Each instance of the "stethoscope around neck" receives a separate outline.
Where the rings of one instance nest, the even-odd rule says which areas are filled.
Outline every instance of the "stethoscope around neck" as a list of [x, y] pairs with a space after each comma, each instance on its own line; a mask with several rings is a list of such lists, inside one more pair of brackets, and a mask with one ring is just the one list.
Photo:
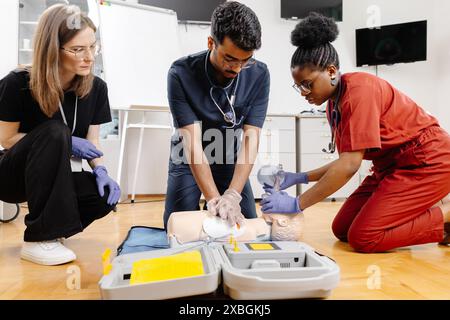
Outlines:
[[[211, 86], [209, 93], [211, 99], [217, 108], [223, 116], [225, 122], [231, 125], [224, 125], [223, 128], [231, 129], [241, 124], [242, 118], [237, 122], [234, 106], [236, 98], [236, 94], [239, 83], [239, 73], [236, 78], [237, 79], [233, 79], [229, 85], [225, 87], [221, 87], [214, 84], [211, 80], [208, 73], [208, 61], [211, 51], [206, 54], [205, 63], [205, 73], [208, 80]], [[227, 100], [230, 107], [230, 111], [224, 112], [214, 97], [213, 93], [215, 89], [222, 90], [225, 94]], [[234, 83], [236, 80], [231, 97], [228, 94], [227, 89], [231, 87]]]
[[329, 117], [330, 126], [331, 132], [331, 141], [328, 145], [328, 150], [324, 149], [323, 147], [322, 152], [330, 154], [333, 154], [336, 150], [336, 136], [337, 128], [341, 119], [341, 115], [339, 111], [339, 104], [342, 92], [342, 88], [341, 81], [339, 81], [338, 86], [338, 95], [336, 99], [332, 105], [332, 110], [330, 110], [331, 108], [331, 104], [332, 103], [328, 102], [327, 109], [327, 114]]

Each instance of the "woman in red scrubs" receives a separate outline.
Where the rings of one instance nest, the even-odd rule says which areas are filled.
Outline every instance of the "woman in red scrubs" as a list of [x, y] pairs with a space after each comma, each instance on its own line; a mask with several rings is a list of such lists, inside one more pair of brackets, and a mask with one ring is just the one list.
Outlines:
[[338, 239], [348, 242], [357, 252], [381, 252], [400, 247], [435, 242], [445, 245], [450, 242], [450, 202], [446, 196], [450, 191], [450, 137], [439, 125], [437, 120], [426, 112], [413, 101], [384, 80], [370, 74], [358, 72], [340, 75], [338, 54], [332, 44], [338, 34], [337, 24], [331, 19], [313, 13], [298, 24], [292, 34], [292, 43], [298, 47], [292, 58], [291, 67], [295, 87], [308, 102], [319, 106], [328, 101], [327, 114], [333, 137], [330, 152], [337, 148], [339, 159], [321, 168], [305, 173], [287, 173], [281, 190], [299, 183], [318, 182], [296, 199], [283, 192], [277, 193], [269, 189], [272, 194], [261, 202], [263, 213], [298, 213], [331, 195], [347, 183], [360, 167], [363, 159], [373, 161], [372, 173], [346, 201], [335, 218], [331, 228]]

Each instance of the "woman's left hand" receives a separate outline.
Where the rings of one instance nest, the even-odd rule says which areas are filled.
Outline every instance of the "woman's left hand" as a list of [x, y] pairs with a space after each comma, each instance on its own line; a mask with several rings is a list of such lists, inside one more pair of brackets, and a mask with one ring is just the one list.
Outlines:
[[285, 213], [292, 214], [301, 213], [302, 211], [300, 208], [298, 199], [297, 197], [293, 197], [289, 195], [283, 191], [277, 192], [272, 188], [264, 188], [270, 195], [265, 198], [261, 201], [262, 209], [263, 213]]
[[107, 186], [110, 192], [107, 201], [108, 205], [113, 205], [117, 204], [120, 198], [121, 191], [119, 186], [113, 179], [109, 177], [106, 168], [100, 165], [93, 168], [93, 173], [96, 178], [97, 185], [100, 196], [103, 197], [104, 195], [104, 187]]

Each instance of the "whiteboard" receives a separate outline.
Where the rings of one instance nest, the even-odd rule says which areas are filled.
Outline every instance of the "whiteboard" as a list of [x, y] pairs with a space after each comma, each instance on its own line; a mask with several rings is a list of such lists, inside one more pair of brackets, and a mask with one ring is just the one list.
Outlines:
[[110, 104], [112, 109], [126, 108], [132, 105], [151, 106], [161, 106], [168, 107], [167, 92], [167, 74], [171, 64], [180, 57], [177, 16], [175, 11], [153, 7], [116, 1], [107, 1], [104, 5], [99, 4], [100, 35], [101, 41], [105, 80], [108, 86]]

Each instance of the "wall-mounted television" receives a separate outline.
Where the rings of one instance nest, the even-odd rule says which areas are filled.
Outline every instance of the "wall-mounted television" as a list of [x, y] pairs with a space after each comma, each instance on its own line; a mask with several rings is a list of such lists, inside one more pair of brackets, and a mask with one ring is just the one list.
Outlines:
[[419, 61], [423, 61], [427, 59], [427, 21], [421, 21], [382, 26], [378, 28], [356, 29], [356, 54], [357, 66], [372, 65], [389, 65], [397, 63], [405, 63]]
[[310, 12], [317, 12], [322, 14], [326, 16], [334, 18], [335, 21], [342, 21], [342, 0], [281, 0], [281, 17], [285, 19], [291, 19], [295, 20], [304, 18], [308, 16]]
[[188, 23], [209, 24], [211, 19], [212, 14], [215, 8], [222, 3], [226, 2], [226, 0], [138, 0], [138, 3], [173, 10], [177, 13], [178, 19], [180, 23]]

